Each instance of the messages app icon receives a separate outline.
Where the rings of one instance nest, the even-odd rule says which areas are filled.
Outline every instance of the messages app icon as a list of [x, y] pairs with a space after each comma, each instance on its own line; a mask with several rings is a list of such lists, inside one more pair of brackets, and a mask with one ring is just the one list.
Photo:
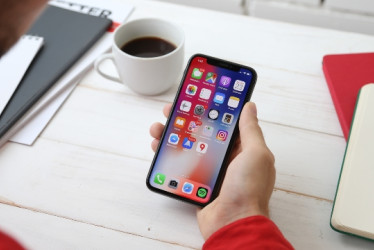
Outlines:
[[201, 79], [204, 71], [203, 69], [195, 68], [194, 67], [191, 77], [195, 79], [199, 79], [197, 80]]

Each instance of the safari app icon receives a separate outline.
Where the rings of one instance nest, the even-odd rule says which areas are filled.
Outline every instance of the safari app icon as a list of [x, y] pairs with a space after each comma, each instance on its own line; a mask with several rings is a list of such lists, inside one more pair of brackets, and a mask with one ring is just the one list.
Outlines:
[[185, 182], [182, 189], [182, 192], [187, 194], [191, 194], [194, 188], [194, 185], [190, 183], [186, 182]]

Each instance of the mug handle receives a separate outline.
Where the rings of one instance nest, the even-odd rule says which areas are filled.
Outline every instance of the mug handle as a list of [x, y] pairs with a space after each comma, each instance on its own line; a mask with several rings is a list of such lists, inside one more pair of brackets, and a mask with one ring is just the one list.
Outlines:
[[[103, 54], [98, 57], [95, 61], [94, 66], [95, 70], [103, 77], [110, 80], [115, 81], [122, 84], [122, 82], [119, 77], [112, 76], [107, 74], [100, 69], [100, 64], [105, 60], [111, 60], [115, 66], [115, 63], [114, 58], [112, 53], [106, 53], [108, 54]], [[118, 70], [116, 68], [117, 72], [118, 74]]]

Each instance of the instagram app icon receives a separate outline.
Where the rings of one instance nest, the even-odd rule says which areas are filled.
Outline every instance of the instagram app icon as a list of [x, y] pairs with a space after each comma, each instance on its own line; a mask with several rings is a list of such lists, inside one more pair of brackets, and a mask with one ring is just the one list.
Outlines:
[[221, 141], [225, 141], [227, 138], [228, 132], [224, 130], [220, 130], [217, 132], [216, 139], [217, 139]]

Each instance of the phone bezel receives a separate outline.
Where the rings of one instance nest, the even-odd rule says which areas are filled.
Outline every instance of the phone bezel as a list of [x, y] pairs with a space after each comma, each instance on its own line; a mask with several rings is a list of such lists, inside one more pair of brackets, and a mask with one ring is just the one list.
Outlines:
[[[252, 77], [248, 91], [245, 97], [245, 102], [249, 101], [252, 95], [257, 79], [257, 74], [255, 70], [251, 67], [247, 66], [221, 59], [199, 53], [193, 55], [189, 60], [186, 67], [181, 80], [178, 90], [174, 99], [170, 114], [169, 115], [163, 132], [161, 138], [150, 167], [146, 180], [146, 185], [150, 190], [163, 195], [179, 200], [203, 207], [207, 205], [213, 201], [218, 195], [221, 188], [228, 164], [229, 157], [234, 143], [237, 137], [238, 133], [238, 129], [239, 119], [235, 125], [234, 131], [229, 143], [228, 148], [226, 152], [215, 184], [210, 199], [205, 203], [197, 202], [197, 201], [180, 196], [155, 187], [150, 184], [151, 180], [150, 180], [154, 167], [155, 162], [157, 158], [162, 144], [165, 138], [167, 129], [170, 125], [172, 115], [174, 111], [183, 87], [183, 84], [187, 76], [188, 69], [189, 69], [194, 58], [198, 57], [202, 57], [207, 59], [207, 63], [216, 66], [232, 70], [238, 71], [241, 69], [246, 69], [250, 71], [252, 75]], [[241, 115], [242, 110], [241, 108], [240, 113]]]

